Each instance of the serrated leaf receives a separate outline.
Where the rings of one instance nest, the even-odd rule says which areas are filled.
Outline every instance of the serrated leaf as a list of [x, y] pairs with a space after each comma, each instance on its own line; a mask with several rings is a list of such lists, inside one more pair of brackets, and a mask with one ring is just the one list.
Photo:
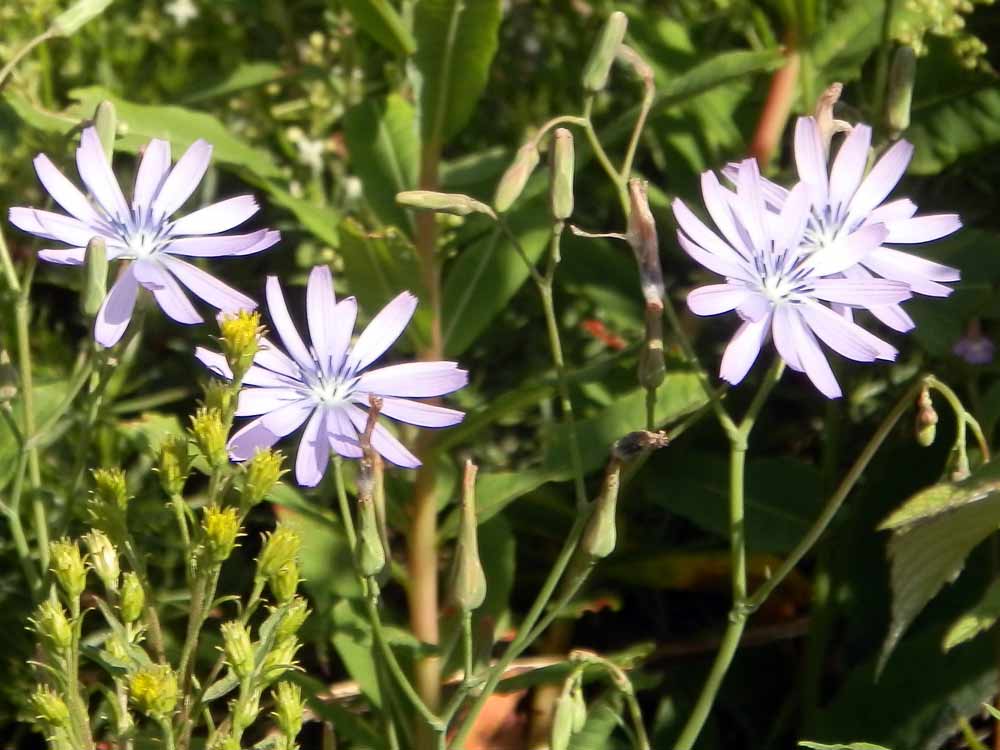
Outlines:
[[962, 615], [948, 630], [942, 644], [944, 650], [946, 651], [973, 638], [989, 629], [1000, 617], [1000, 580], [994, 580], [978, 603], [970, 610]]
[[396, 203], [396, 193], [416, 188], [420, 145], [413, 106], [399, 94], [391, 94], [384, 100], [368, 99], [349, 110], [344, 116], [344, 135], [353, 170], [362, 180], [365, 198], [382, 223], [409, 231], [412, 225], [408, 212]]
[[1000, 81], [990, 80], [972, 88], [959, 84], [949, 89], [932, 103], [915, 105], [911, 115], [911, 124], [905, 135], [915, 146], [914, 157], [909, 166], [910, 173], [921, 175], [936, 174], [960, 159], [993, 147], [1000, 141]]
[[358, 26], [389, 51], [400, 56], [408, 56], [416, 50], [416, 42], [400, 15], [388, 0], [343, 0], [344, 5], [354, 18]]
[[882, 746], [865, 742], [857, 742], [846, 744], [825, 744], [807, 741], [800, 741], [797, 745], [814, 750], [888, 750]]
[[501, 0], [418, 0], [415, 6], [413, 25], [417, 48], [414, 60], [419, 76], [417, 88], [423, 144], [439, 149], [467, 123], [486, 84], [490, 67], [498, 45], [498, 33], [501, 17]]

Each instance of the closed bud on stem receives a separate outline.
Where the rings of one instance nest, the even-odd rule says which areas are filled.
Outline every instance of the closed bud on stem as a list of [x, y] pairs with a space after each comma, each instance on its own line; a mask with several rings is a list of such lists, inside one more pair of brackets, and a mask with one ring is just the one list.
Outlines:
[[[261, 694], [261, 689], [254, 689], [242, 700], [236, 701], [233, 713], [233, 740], [237, 739], [240, 734], [256, 720], [260, 712], [259, 702]], [[240, 742], [236, 742], [231, 746], [233, 750], [241, 750]]]
[[222, 412], [216, 408], [200, 407], [191, 418], [191, 433], [197, 446], [213, 469], [225, 466], [228, 462], [228, 457], [226, 449], [226, 430], [223, 420]]
[[83, 313], [89, 317], [95, 316], [103, 303], [107, 293], [108, 261], [105, 242], [101, 237], [94, 237], [88, 242], [85, 253], [85, 278], [81, 306]]
[[520, 147], [513, 161], [501, 178], [497, 186], [493, 203], [497, 213], [505, 213], [521, 195], [529, 178], [539, 163], [540, 157], [537, 147], [534, 142], [529, 142]]
[[35, 615], [31, 620], [35, 631], [47, 645], [59, 651], [67, 649], [72, 644], [72, 627], [62, 606], [49, 598], [37, 608]]
[[630, 208], [626, 238], [633, 250], [638, 264], [641, 288], [647, 306], [658, 306], [662, 310], [665, 291], [658, 247], [658, 238], [655, 220], [649, 207], [646, 182], [639, 179], [631, 179], [628, 184]]
[[268, 579], [268, 583], [272, 593], [279, 603], [284, 603], [289, 601], [295, 596], [300, 578], [299, 577], [299, 571], [297, 563], [293, 560], [287, 564], [275, 574]]
[[916, 68], [916, 56], [913, 48], [906, 46], [900, 46], [895, 52], [890, 69], [889, 75], [885, 117], [891, 138], [895, 139], [909, 127]]
[[255, 664], [253, 647], [248, 630], [244, 624], [236, 620], [222, 623], [220, 630], [223, 638], [223, 651], [227, 662], [231, 670], [242, 680], [246, 679], [253, 673]]
[[465, 216], [474, 213], [479, 213], [495, 218], [495, 213], [489, 206], [464, 194], [449, 193], [421, 190], [404, 191], [397, 194], [396, 199], [399, 204], [413, 208], [461, 216]]
[[241, 492], [241, 504], [247, 508], [255, 506], [264, 500], [286, 471], [283, 467], [284, 457], [280, 451], [267, 448], [257, 451], [250, 460], [244, 463], [244, 474]]
[[116, 508], [123, 511], [127, 508], [128, 500], [126, 477], [124, 471], [118, 468], [94, 469], [93, 474], [95, 485], [95, 496], [102, 503]]
[[255, 356], [259, 349], [259, 343], [262, 332], [259, 313], [242, 310], [235, 314], [224, 314], [219, 318], [221, 348], [231, 369], [236, 382], [240, 381], [252, 364]]
[[92, 530], [82, 538], [89, 552], [88, 559], [89, 566], [98, 575], [108, 592], [117, 592], [119, 584], [120, 569], [117, 551], [106, 534], [99, 530]]
[[915, 431], [917, 443], [923, 447], [928, 447], [934, 443], [936, 436], [936, 426], [938, 422], [938, 415], [933, 405], [929, 389], [924, 386], [918, 397], [915, 422]]
[[572, 684], [576, 679], [576, 673], [567, 679], [556, 702], [550, 730], [550, 750], [567, 750], [574, 732], [578, 731], [575, 726], [575, 708], [572, 695]]
[[451, 597], [455, 604], [464, 612], [470, 612], [480, 607], [486, 598], [486, 580], [478, 552], [477, 521], [475, 498], [475, 481], [478, 468], [470, 461], [466, 461], [463, 482], [459, 526], [451, 584]]
[[168, 665], [158, 664], [143, 667], [132, 674], [129, 684], [130, 700], [140, 712], [152, 718], [160, 720], [168, 719], [172, 714], [176, 706], [178, 695], [178, 687], [175, 673]]
[[145, 592], [136, 572], [128, 571], [123, 578], [120, 602], [120, 609], [122, 620], [126, 623], [132, 623], [138, 620], [145, 606]]
[[567, 128], [557, 128], [554, 134], [551, 156], [550, 208], [553, 218], [558, 221], [564, 221], [571, 216], [574, 208], [574, 178], [575, 160], [574, 143], [572, 134]]
[[70, 717], [68, 706], [62, 697], [46, 685], [38, 685], [30, 699], [30, 707], [36, 719], [52, 728], [65, 728], [69, 726]]
[[310, 613], [306, 600], [295, 595], [287, 605], [285, 615], [279, 623], [276, 629], [276, 641], [280, 642], [293, 637], [297, 633], [308, 617]]
[[218, 564], [227, 559], [233, 550], [240, 531], [240, 522], [238, 510], [234, 508], [227, 508], [223, 509], [216, 506], [209, 506], [204, 509], [202, 525], [204, 550], [207, 557], [211, 563]]
[[301, 545], [301, 540], [299, 536], [292, 528], [280, 524], [274, 532], [266, 536], [262, 551], [257, 561], [257, 575], [266, 579], [270, 578], [291, 562], [296, 561]]
[[86, 568], [77, 543], [67, 538], [50, 542], [50, 553], [51, 569], [66, 596], [67, 601], [72, 602], [77, 601], [86, 587]]
[[584, 69], [582, 81], [584, 90], [591, 94], [602, 91], [606, 86], [611, 67], [618, 53], [626, 32], [628, 20], [624, 13], [616, 11], [609, 16], [600, 36], [592, 50]]
[[299, 686], [287, 681], [282, 681], [271, 691], [275, 707], [273, 715], [290, 746], [302, 729], [304, 706]]
[[278, 639], [272, 649], [264, 658], [261, 669], [261, 676], [263, 683], [272, 684], [290, 670], [297, 666], [295, 658], [300, 646], [298, 639], [294, 635], [282, 639]]
[[219, 412], [220, 415], [225, 415], [231, 413], [235, 405], [237, 397], [236, 393], [229, 383], [218, 380], [208, 380], [204, 386], [204, 396], [201, 402], [206, 409]]
[[573, 717], [573, 732], [581, 732], [585, 725], [587, 717], [587, 706], [583, 694], [581, 680], [576, 678], [571, 692], [571, 696]]
[[356, 554], [357, 563], [361, 574], [367, 577], [377, 576], [383, 569], [386, 563], [386, 556], [378, 526], [374, 502], [370, 493], [358, 495], [358, 528]]
[[117, 128], [117, 117], [114, 105], [111, 101], [103, 100], [97, 105], [93, 119], [93, 124], [97, 133], [109, 164], [112, 159]]
[[189, 473], [190, 467], [189, 446], [188, 439], [181, 435], [171, 434], [162, 443], [159, 451], [157, 471], [161, 486], [166, 494], [170, 497], [182, 495], [185, 483]]
[[616, 514], [621, 470], [622, 464], [616, 457], [612, 457], [607, 466], [600, 494], [591, 507], [591, 514], [580, 541], [580, 551], [592, 561], [599, 560], [611, 554], [616, 546]]

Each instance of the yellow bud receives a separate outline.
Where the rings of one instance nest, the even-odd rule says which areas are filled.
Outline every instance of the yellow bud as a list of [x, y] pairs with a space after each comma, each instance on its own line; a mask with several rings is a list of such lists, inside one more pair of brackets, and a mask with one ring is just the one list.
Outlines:
[[299, 686], [288, 681], [284, 681], [279, 683], [272, 693], [275, 710], [273, 714], [290, 747], [302, 727], [304, 707]]
[[66, 615], [65, 611], [61, 605], [49, 599], [42, 603], [37, 609], [34, 616], [31, 620], [36, 633], [49, 645], [60, 651], [69, 647], [72, 641], [72, 627]]
[[218, 411], [222, 416], [231, 412], [237, 397], [231, 384], [218, 380], [208, 380], [204, 386], [204, 396], [202, 400], [202, 404], [206, 409]]
[[120, 607], [122, 618], [125, 623], [135, 622], [140, 617], [145, 604], [145, 592], [136, 572], [129, 571], [124, 575], [120, 603]]
[[77, 601], [86, 587], [86, 568], [77, 543], [66, 538], [50, 543], [50, 553], [51, 569], [64, 592], [68, 601]]
[[172, 497], [183, 494], [184, 486], [189, 473], [190, 462], [189, 453], [189, 444], [187, 438], [181, 435], [174, 434], [167, 437], [162, 443], [160, 448], [157, 471], [162, 488], [168, 496]]
[[259, 348], [259, 343], [262, 332], [259, 312], [240, 311], [234, 315], [223, 315], [219, 322], [220, 328], [222, 349], [235, 379], [239, 382], [250, 367]]
[[125, 473], [119, 468], [94, 469], [93, 474], [95, 485], [95, 497], [104, 504], [115, 507], [121, 510], [125, 510], [128, 503], [127, 487]]
[[204, 509], [202, 527], [204, 538], [204, 548], [210, 562], [217, 564], [222, 562], [228, 558], [234, 547], [240, 531], [240, 522], [238, 510], [234, 508], [228, 508], [222, 509], [216, 506], [209, 506]]
[[297, 664], [295, 658], [300, 645], [298, 639], [294, 636], [276, 640], [275, 645], [264, 658], [261, 669], [261, 679], [267, 684], [272, 684], [288, 671], [295, 668]]
[[301, 546], [301, 540], [299, 536], [292, 528], [280, 524], [273, 533], [266, 535], [263, 548], [257, 562], [257, 574], [265, 579], [269, 579], [287, 565], [296, 560]]
[[99, 530], [92, 530], [82, 538], [89, 551], [88, 560], [89, 566], [98, 575], [108, 592], [114, 592], [118, 590], [120, 571], [118, 555], [117, 551], [106, 534]]
[[144, 667], [135, 672], [131, 677], [129, 685], [130, 699], [139, 711], [148, 716], [162, 720], [170, 717], [176, 707], [178, 692], [176, 676], [169, 666], [158, 664]]
[[201, 406], [191, 418], [191, 433], [197, 446], [212, 468], [220, 468], [228, 463], [228, 457], [226, 449], [226, 431], [221, 410]]
[[287, 604], [287, 608], [284, 616], [276, 627], [276, 640], [280, 642], [292, 637], [297, 633], [308, 617], [310, 613], [306, 600], [300, 597], [296, 596]]
[[297, 563], [293, 560], [287, 564], [280, 570], [269, 578], [268, 581], [271, 591], [275, 598], [280, 603], [284, 603], [289, 601], [295, 596], [299, 580], [299, 572]]
[[69, 711], [67, 705], [61, 696], [45, 685], [38, 685], [30, 699], [31, 710], [34, 712], [35, 718], [53, 728], [60, 728], [69, 726]]
[[283, 467], [284, 457], [281, 452], [271, 449], [262, 449], [257, 451], [251, 459], [243, 464], [244, 472], [244, 478], [241, 494], [241, 502], [246, 507], [252, 507], [262, 502], [275, 486], [285, 472]]
[[606, 86], [611, 67], [617, 55], [627, 28], [628, 20], [624, 13], [614, 12], [609, 17], [603, 29], [600, 37], [593, 48], [589, 59], [585, 66], [582, 81], [585, 91], [589, 93], [596, 93], [602, 91]]
[[574, 145], [572, 133], [567, 128], [557, 128], [554, 134], [551, 157], [550, 205], [553, 218], [559, 221], [564, 221], [571, 216], [574, 206], [574, 176], [575, 162]]
[[229, 621], [221, 625], [221, 631], [223, 639], [223, 649], [226, 660], [230, 668], [241, 680], [249, 677], [253, 672], [255, 664], [253, 647], [246, 626], [238, 621]]
[[501, 178], [495, 193], [493, 204], [498, 214], [507, 212], [523, 191], [526, 184], [532, 173], [538, 164], [540, 158], [536, 145], [532, 142], [528, 142], [520, 147], [513, 161]]

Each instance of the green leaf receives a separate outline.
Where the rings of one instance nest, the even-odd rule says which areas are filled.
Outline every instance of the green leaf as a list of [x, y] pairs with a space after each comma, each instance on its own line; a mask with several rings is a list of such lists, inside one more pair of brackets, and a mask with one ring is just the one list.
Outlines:
[[884, 7], [882, 3], [874, 3], [863, 0], [853, 0], [841, 8], [831, 21], [825, 24], [810, 45], [812, 62], [816, 69], [821, 72], [818, 83], [825, 86], [834, 80], [853, 79], [859, 75], [861, 66], [881, 40], [881, 30]]
[[[52, 416], [56, 414], [68, 393], [69, 383], [61, 380], [48, 383], [36, 383], [33, 390], [34, 398], [35, 425], [45, 425]], [[20, 447], [17, 437], [7, 419], [0, 419], [0, 490], [13, 478], [17, 464]], [[23, 424], [23, 401], [19, 399], [14, 404], [17, 424]]]
[[971, 87], [960, 83], [940, 89], [941, 95], [931, 102], [915, 103], [911, 116], [911, 123], [905, 137], [915, 145], [914, 156], [909, 167], [910, 173], [923, 175], [936, 174], [961, 158], [977, 154], [1000, 143], [1000, 82], [990, 78]]
[[284, 76], [284, 72], [281, 66], [272, 62], [262, 61], [248, 61], [240, 64], [220, 81], [181, 98], [185, 104], [189, 104], [228, 95], [233, 93], [260, 86], [278, 80]]
[[63, 36], [70, 36], [85, 24], [103, 13], [111, 4], [112, 0], [78, 0], [53, 20], [50, 27], [53, 33]]
[[[490, 520], [511, 503], [526, 494], [551, 481], [556, 481], [565, 478], [564, 471], [548, 469], [524, 469], [514, 472], [481, 472], [477, 478], [476, 489], [476, 505], [478, 522], [482, 524]], [[439, 533], [441, 540], [448, 540], [456, 535], [458, 527], [458, 509], [454, 508], [441, 524]]]
[[623, 698], [618, 690], [607, 690], [587, 706], [587, 718], [583, 728], [573, 735], [569, 746], [570, 750], [605, 750], [612, 746], [610, 741], [612, 733], [621, 723], [621, 713], [623, 709]]
[[1000, 711], [996, 708], [988, 703], [983, 703], [982, 705], [993, 718], [1000, 720]]
[[293, 214], [303, 228], [307, 230], [318, 239], [334, 248], [339, 247], [340, 241], [338, 226], [341, 220], [340, 214], [331, 207], [316, 204], [304, 199], [294, 197], [287, 191], [273, 182], [266, 180], [262, 180], [257, 183], [269, 193], [271, 202], [287, 209]]
[[332, 642], [348, 672], [371, 702], [378, 708], [383, 704], [378, 682], [374, 654], [375, 646], [370, 626], [366, 618], [357, 611], [357, 600], [341, 599], [332, 607], [331, 616], [333, 624]]
[[847, 744], [824, 744], [807, 741], [800, 741], [797, 745], [814, 750], [888, 750], [882, 746], [864, 742], [858, 742]]
[[344, 116], [344, 134], [353, 170], [362, 180], [365, 197], [379, 219], [385, 224], [409, 230], [412, 225], [408, 212], [396, 203], [395, 194], [416, 188], [419, 163], [419, 143], [413, 106], [399, 94], [390, 94], [384, 101], [369, 99], [349, 110]]
[[946, 651], [975, 637], [991, 628], [1000, 616], [1000, 580], [995, 580], [990, 585], [978, 603], [970, 610], [962, 615], [948, 630], [942, 644], [944, 650]]
[[409, 56], [416, 50], [416, 42], [400, 15], [388, 0], [343, 0], [345, 6], [357, 22], [358, 26], [389, 51], [400, 56]]
[[498, 45], [498, 32], [501, 19], [501, 0], [418, 0], [414, 9], [414, 35], [418, 44], [414, 61], [419, 75], [416, 88], [420, 112], [421, 132], [424, 144], [438, 150], [467, 123], [486, 84], [490, 66]]
[[228, 694], [239, 687], [240, 680], [234, 673], [228, 672], [225, 676], [219, 679], [206, 690], [202, 702], [209, 703]]

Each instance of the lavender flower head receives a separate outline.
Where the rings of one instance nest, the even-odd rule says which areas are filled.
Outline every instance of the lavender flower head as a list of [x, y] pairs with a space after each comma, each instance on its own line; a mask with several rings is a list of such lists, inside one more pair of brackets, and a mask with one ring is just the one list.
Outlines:
[[136, 174], [131, 206], [126, 201], [93, 127], [84, 129], [76, 156], [77, 167], [90, 199], [69, 181], [43, 153], [34, 159], [35, 172], [50, 195], [69, 215], [22, 207], [10, 208], [10, 223], [29, 233], [70, 246], [39, 251], [39, 259], [54, 263], [80, 266], [84, 261], [87, 244], [95, 237], [104, 239], [108, 259], [127, 261], [96, 316], [95, 339], [101, 345], [109, 348], [120, 340], [130, 321], [140, 285], [151, 291], [160, 307], [172, 319], [186, 325], [203, 321], [178, 283], [212, 306], [228, 313], [256, 307], [256, 302], [179, 257], [214, 257], [247, 255], [267, 249], [280, 239], [278, 231], [264, 230], [238, 235], [219, 235], [245, 222], [259, 210], [253, 196], [244, 195], [224, 200], [174, 220], [169, 219], [193, 194], [207, 169], [213, 148], [201, 139], [192, 144], [171, 169], [170, 144], [154, 138], [146, 146]]
[[705, 205], [718, 230], [710, 230], [680, 199], [674, 200], [673, 211], [679, 225], [678, 238], [683, 249], [700, 264], [726, 278], [725, 283], [704, 286], [691, 291], [686, 302], [696, 315], [711, 316], [735, 310], [743, 321], [724, 353], [719, 376], [733, 384], [740, 383], [754, 363], [769, 333], [779, 354], [791, 369], [805, 373], [822, 393], [831, 399], [843, 395], [818, 341], [847, 358], [864, 362], [895, 359], [897, 350], [825, 304], [868, 309], [896, 304], [911, 296], [906, 283], [874, 278], [846, 278], [843, 274], [881, 245], [889, 231], [880, 224], [870, 223], [845, 236], [836, 246], [817, 248], [807, 242], [812, 205], [809, 186], [801, 182], [785, 195], [779, 214], [767, 210], [764, 195], [766, 187], [754, 160], [742, 161], [731, 175], [736, 187], [735, 195], [722, 187], [712, 171], [702, 174], [702, 189]]
[[[414, 313], [417, 298], [405, 291], [386, 305], [350, 345], [358, 308], [354, 296], [336, 302], [331, 273], [327, 267], [315, 267], [310, 273], [306, 294], [308, 326], [312, 347], [303, 342], [289, 314], [276, 276], [267, 278], [266, 295], [270, 317], [288, 355], [265, 340], [243, 380], [244, 387], [240, 392], [235, 416], [256, 418], [233, 435], [228, 445], [233, 460], [245, 460], [306, 424], [297, 454], [295, 473], [299, 485], [315, 486], [323, 476], [331, 450], [346, 458], [361, 458], [359, 435], [366, 428], [369, 393], [382, 398], [381, 414], [401, 422], [422, 427], [438, 428], [455, 425], [463, 419], [463, 412], [413, 400], [440, 396], [459, 390], [467, 384], [467, 373], [452, 362], [414, 362], [369, 369], [402, 333]], [[404, 468], [417, 468], [421, 462], [380, 423], [372, 434], [372, 447], [391, 463]], [[223, 355], [200, 348], [195, 352], [200, 361], [221, 377], [233, 377]]]

